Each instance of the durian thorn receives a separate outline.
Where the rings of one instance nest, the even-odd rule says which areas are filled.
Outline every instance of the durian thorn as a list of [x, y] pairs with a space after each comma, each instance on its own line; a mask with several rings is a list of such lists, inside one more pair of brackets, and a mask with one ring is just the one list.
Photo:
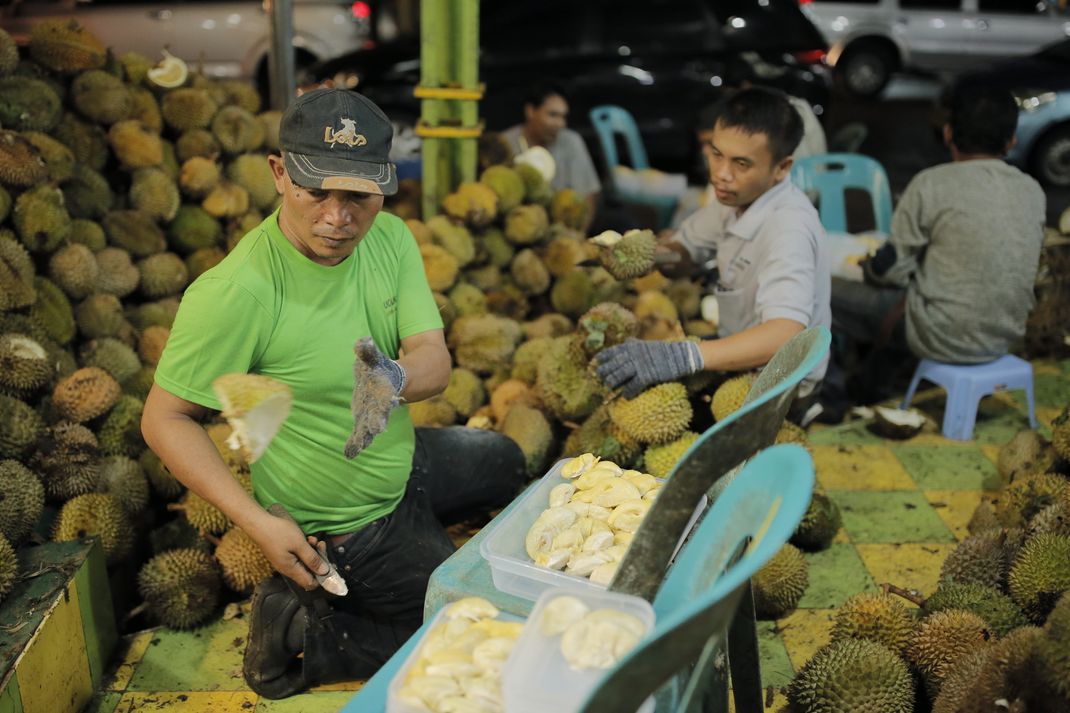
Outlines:
[[199, 534], [206, 540], [214, 546], [218, 547], [221, 542], [221, 538], [213, 534], [208, 532], [203, 531]]
[[132, 609], [125, 615], [124, 619], [124, 623], [128, 622], [134, 618], [147, 610], [149, 605], [148, 602], [143, 602]]
[[580, 424], [573, 421], [562, 421], [561, 423], [565, 426], [569, 428], [570, 430], [574, 430], [580, 428]]
[[881, 587], [884, 594], [894, 594], [907, 600], [920, 607], [924, 605], [926, 598], [917, 589], [904, 589], [889, 583], [884, 583]]
[[176, 502], [172, 502], [167, 504], [167, 510], [172, 511], [184, 512], [186, 509], [186, 505], [182, 503]]

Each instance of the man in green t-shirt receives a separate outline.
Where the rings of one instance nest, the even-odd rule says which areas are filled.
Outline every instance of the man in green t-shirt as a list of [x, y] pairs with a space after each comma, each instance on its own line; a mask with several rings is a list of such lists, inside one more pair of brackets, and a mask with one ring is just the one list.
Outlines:
[[[320, 681], [371, 675], [419, 626], [428, 576], [454, 549], [437, 515], [502, 504], [515, 493], [523, 477], [523, 457], [514, 443], [501, 435], [459, 428], [415, 431], [405, 404], [441, 393], [449, 381], [451, 362], [440, 319], [413, 235], [399, 218], [381, 212], [384, 197], [397, 191], [396, 172], [388, 157], [393, 134], [389, 120], [373, 102], [349, 90], [325, 89], [304, 94], [285, 112], [280, 127], [281, 154], [267, 157], [282, 201], [280, 209], [247, 234], [220, 264], [203, 274], [186, 290], [145, 406], [142, 428], [147, 442], [179, 481], [220, 509], [254, 540], [280, 575], [259, 585], [254, 595], [244, 673], [250, 687], [266, 698], [284, 697]], [[288, 385], [294, 397], [291, 412], [265, 453], [251, 466], [253, 498], [230, 473], [198, 420], [221, 408], [210, 384], [226, 373], [258, 373]], [[346, 580], [350, 594], [328, 599], [312, 574], [326, 575], [325, 554]], [[273, 516], [266, 508], [280, 503], [294, 520]], [[372, 381], [390, 397], [371, 399]]]

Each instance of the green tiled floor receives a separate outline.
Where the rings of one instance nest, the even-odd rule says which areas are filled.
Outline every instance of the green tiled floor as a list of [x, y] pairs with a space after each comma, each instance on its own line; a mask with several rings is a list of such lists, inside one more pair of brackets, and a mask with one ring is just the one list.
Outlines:
[[[874, 590], [885, 582], [930, 593], [935, 587], [944, 558], [966, 533], [965, 525], [984, 492], [1000, 486], [994, 462], [999, 446], [1027, 424], [1023, 397], [1004, 395], [983, 400], [973, 441], [963, 443], [944, 440], [937, 432], [928, 432], [903, 443], [883, 440], [858, 423], [810, 432], [819, 485], [840, 506], [845, 525], [828, 551], [807, 554], [810, 585], [796, 612], [775, 622], [761, 622], [759, 631], [763, 683], [776, 689], [788, 683], [798, 668], [827, 640], [833, 610], [852, 594]], [[219, 620], [194, 632], [151, 631], [129, 637], [91, 711], [95, 713], [127, 713], [162, 710], [189, 713], [267, 712], [282, 713], [338, 711], [361, 685], [357, 682], [326, 687], [285, 701], [261, 701], [245, 688], [240, 669], [246, 629], [241, 617], [227, 621]], [[1037, 416], [1043, 433], [1065, 403], [1070, 402], [1070, 363], [1036, 363]], [[939, 389], [918, 394], [915, 404], [939, 423], [945, 398]], [[784, 701], [778, 692], [773, 699], [773, 711]]]

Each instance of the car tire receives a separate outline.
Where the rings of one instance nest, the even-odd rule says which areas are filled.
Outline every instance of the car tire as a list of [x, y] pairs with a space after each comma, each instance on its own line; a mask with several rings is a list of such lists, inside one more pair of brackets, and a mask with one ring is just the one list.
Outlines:
[[871, 42], [850, 46], [836, 65], [836, 69], [845, 88], [852, 94], [862, 97], [875, 97], [883, 90], [890, 80], [896, 65], [894, 54], [887, 48]]
[[1062, 188], [1070, 187], [1070, 125], [1064, 125], [1049, 132], [1040, 142], [1034, 150], [1032, 164], [1036, 176], [1044, 183], [1051, 186]]

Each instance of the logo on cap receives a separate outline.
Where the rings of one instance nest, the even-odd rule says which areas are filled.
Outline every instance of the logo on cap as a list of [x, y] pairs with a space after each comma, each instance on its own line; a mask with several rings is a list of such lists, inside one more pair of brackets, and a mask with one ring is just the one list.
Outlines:
[[336, 143], [340, 143], [351, 147], [357, 147], [367, 145], [367, 138], [362, 134], [357, 133], [357, 128], [354, 120], [347, 118], [341, 118], [342, 128], [336, 131], [329, 125], [325, 127], [324, 134], [324, 143], [329, 144], [333, 148]]

